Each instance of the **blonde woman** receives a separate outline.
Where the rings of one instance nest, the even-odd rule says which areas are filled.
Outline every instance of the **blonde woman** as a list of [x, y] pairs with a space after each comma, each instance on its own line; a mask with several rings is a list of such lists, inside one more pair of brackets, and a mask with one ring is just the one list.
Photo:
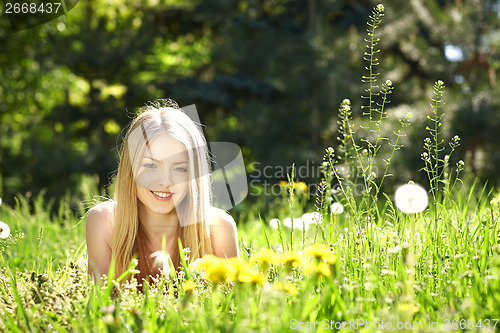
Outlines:
[[158, 266], [154, 268], [152, 254], [157, 251], [164, 250], [170, 255], [175, 268], [179, 266], [178, 238], [182, 243], [184, 248], [189, 248], [192, 260], [210, 253], [220, 257], [238, 257], [237, 233], [234, 221], [226, 212], [211, 206], [210, 169], [207, 146], [203, 135], [194, 122], [171, 100], [161, 100], [144, 107], [130, 125], [124, 140], [116, 180], [114, 200], [100, 203], [89, 211], [86, 224], [86, 236], [89, 265], [89, 273], [95, 277], [108, 273], [112, 257], [115, 261], [115, 272], [118, 276], [126, 270], [133, 256], [138, 257], [139, 280], [159, 274]]

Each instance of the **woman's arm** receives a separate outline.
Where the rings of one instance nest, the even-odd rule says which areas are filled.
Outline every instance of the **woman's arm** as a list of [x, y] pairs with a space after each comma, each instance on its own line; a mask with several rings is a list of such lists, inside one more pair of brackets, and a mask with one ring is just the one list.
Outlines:
[[111, 260], [112, 252], [111, 247], [114, 217], [114, 204], [111, 202], [103, 202], [91, 209], [88, 214], [86, 222], [86, 239], [88, 255], [88, 270], [89, 274], [96, 278], [108, 273]]
[[213, 212], [210, 226], [212, 237], [212, 247], [215, 255], [222, 258], [239, 257], [238, 240], [236, 225], [234, 219], [227, 213], [221, 209], [213, 208]]

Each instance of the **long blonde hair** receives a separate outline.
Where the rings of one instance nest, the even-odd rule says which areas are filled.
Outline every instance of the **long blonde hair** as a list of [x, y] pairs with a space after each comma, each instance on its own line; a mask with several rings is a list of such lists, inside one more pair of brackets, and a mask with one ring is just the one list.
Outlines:
[[[184, 145], [188, 151], [189, 189], [185, 199], [176, 208], [180, 224], [180, 230], [179, 237], [184, 248], [188, 247], [191, 251], [191, 260], [213, 252], [211, 244], [207, 222], [208, 212], [211, 202], [211, 192], [209, 176], [210, 166], [206, 141], [196, 124], [171, 100], [159, 100], [141, 108], [139, 114], [131, 123], [124, 139], [116, 181], [115, 192], [116, 210], [112, 251], [117, 276], [124, 273], [134, 255], [139, 259], [139, 273], [137, 277], [141, 279], [158, 273], [152, 264], [150, 243], [141, 225], [138, 215], [138, 202], [135, 176], [145, 150], [153, 138], [164, 133]], [[180, 260], [179, 251], [170, 254], [175, 267], [179, 266]], [[173, 247], [177, 250], [177, 239]]]

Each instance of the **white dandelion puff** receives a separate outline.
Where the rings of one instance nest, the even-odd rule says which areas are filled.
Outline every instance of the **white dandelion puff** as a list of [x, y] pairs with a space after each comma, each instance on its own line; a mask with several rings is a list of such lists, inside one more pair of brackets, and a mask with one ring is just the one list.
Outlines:
[[413, 183], [409, 183], [401, 186], [397, 189], [394, 196], [395, 200], [395, 204], [398, 209], [407, 214], [424, 212], [428, 205], [428, 197], [427, 192], [422, 186]]
[[0, 221], [0, 239], [4, 239], [8, 237], [9, 237], [10, 233], [10, 229], [8, 225], [5, 223]]
[[311, 213], [304, 213], [301, 218], [302, 222], [306, 224], [316, 224], [321, 223], [321, 219], [322, 217], [320, 213], [318, 212], [313, 212]]
[[159, 267], [163, 274], [169, 276], [170, 274], [171, 257], [170, 256], [167, 252], [161, 250], [155, 252], [150, 255], [154, 260], [153, 265], [155, 267]]
[[[309, 226], [302, 218], [294, 218], [293, 221], [293, 229], [301, 229], [305, 228], [305, 230], [308, 230]], [[287, 227], [288, 228], [292, 228], [292, 222], [291, 218], [288, 217], [283, 220], [283, 225]]]
[[276, 218], [274, 218], [269, 221], [269, 226], [273, 229], [278, 229], [281, 222]]
[[334, 202], [330, 207], [330, 209], [333, 215], [338, 215], [343, 213], [344, 212], [344, 208], [342, 204], [338, 202]]

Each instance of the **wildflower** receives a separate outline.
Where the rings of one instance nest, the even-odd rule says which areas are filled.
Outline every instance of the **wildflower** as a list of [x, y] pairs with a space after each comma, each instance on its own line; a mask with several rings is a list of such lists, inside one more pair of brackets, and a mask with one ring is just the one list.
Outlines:
[[193, 269], [204, 272], [205, 277], [215, 283], [225, 282], [227, 283], [235, 281], [236, 274], [241, 263], [238, 259], [234, 258], [228, 259], [224, 259], [217, 257], [213, 255], [206, 255], [200, 260], [196, 260], [192, 264]]
[[295, 186], [299, 191], [306, 192], [308, 191], [308, 186], [305, 182], [299, 181], [301, 182], [298, 182], [294, 184]]
[[248, 264], [244, 264], [240, 266], [237, 277], [238, 281], [245, 283], [261, 284], [262, 286], [264, 283], [264, 278], [255, 268]]
[[389, 254], [397, 254], [399, 251], [400, 253], [401, 247], [398, 245], [396, 245], [396, 246], [387, 250]]
[[406, 312], [408, 312], [415, 313], [419, 311], [419, 308], [416, 306], [412, 304], [400, 304], [398, 307], [399, 311]]
[[309, 257], [313, 258], [317, 260], [322, 260], [327, 263], [331, 264], [335, 264], [336, 262], [336, 257], [335, 255], [326, 245], [322, 244], [314, 244], [304, 249], [304, 254]]
[[291, 295], [294, 295], [298, 293], [298, 291], [297, 289], [292, 283], [288, 282], [284, 284], [278, 281], [277, 281], [273, 283], [273, 288], [277, 290], [284, 290]]
[[343, 205], [338, 202], [334, 202], [330, 207], [330, 209], [333, 215], [338, 215], [343, 213], [344, 212], [344, 208]]
[[284, 187], [288, 187], [288, 185], [289, 185], [287, 181], [279, 181], [279, 186]]
[[161, 272], [166, 275], [170, 275], [170, 265], [173, 265], [169, 254], [164, 251], [160, 250], [155, 252], [150, 255], [150, 257], [154, 259], [153, 266], [156, 267], [160, 267]]
[[269, 249], [265, 248], [260, 250], [257, 253], [253, 254], [250, 258], [250, 262], [253, 263], [262, 263], [267, 266], [269, 266], [277, 261], [278, 257], [277, 253]]
[[376, 6], [378, 12], [383, 13], [385, 9], [384, 5], [380, 4], [378, 4], [377, 7]]
[[4, 239], [8, 237], [10, 234], [10, 230], [9, 226], [5, 223], [0, 221], [0, 239]]
[[311, 224], [316, 224], [321, 222], [321, 218], [322, 218], [321, 214], [318, 212], [314, 212], [310, 213], [304, 213], [300, 219], [303, 223], [308, 225]]
[[205, 255], [204, 257], [200, 258], [198, 258], [191, 263], [190, 265], [194, 270], [201, 271], [205, 271], [209, 267], [214, 264], [220, 260], [222, 260], [214, 255]]
[[326, 277], [331, 276], [331, 270], [328, 264], [324, 262], [319, 262], [318, 264], [314, 263], [312, 263], [308, 265], [306, 265], [305, 270], [308, 274], [314, 273], [321, 277], [321, 276], [325, 276]]
[[288, 282], [283, 285], [283, 290], [285, 290], [288, 294], [293, 295], [297, 294], [298, 292], [297, 288], [292, 283]]
[[490, 202], [490, 204], [495, 206], [499, 206], [500, 198], [500, 193], [497, 197], [493, 198]]
[[192, 294], [192, 293], [196, 286], [194, 281], [192, 280], [188, 280], [182, 283], [182, 289], [188, 294]]
[[278, 229], [279, 227], [280, 222], [279, 219], [274, 218], [269, 221], [269, 226], [274, 229]]
[[277, 261], [285, 266], [285, 270], [289, 273], [292, 269], [292, 267], [296, 267], [300, 266], [302, 261], [300, 256], [296, 253], [292, 251], [286, 251], [277, 258]]
[[232, 265], [226, 260], [221, 259], [220, 261], [211, 265], [206, 271], [206, 275], [208, 279], [215, 283], [225, 282], [227, 283], [235, 281], [236, 272], [236, 268]]
[[414, 213], [418, 213], [423, 211], [427, 208], [428, 204], [428, 196], [426, 190], [418, 184], [409, 183], [401, 186], [396, 190], [395, 195], [395, 205], [404, 213], [409, 214]]
[[273, 288], [277, 290], [282, 290], [283, 288], [283, 284], [281, 282], [277, 281], [276, 280], [273, 284]]
[[[302, 218], [295, 218], [293, 221], [293, 229], [300, 229], [305, 228], [305, 230], [308, 230], [309, 226]], [[289, 228], [292, 228], [292, 222], [291, 218], [285, 218], [283, 222], [283, 225]]]
[[103, 314], [112, 314], [115, 310], [115, 306], [116, 305], [112, 304], [107, 306], [105, 305], [101, 306], [100, 309]]

